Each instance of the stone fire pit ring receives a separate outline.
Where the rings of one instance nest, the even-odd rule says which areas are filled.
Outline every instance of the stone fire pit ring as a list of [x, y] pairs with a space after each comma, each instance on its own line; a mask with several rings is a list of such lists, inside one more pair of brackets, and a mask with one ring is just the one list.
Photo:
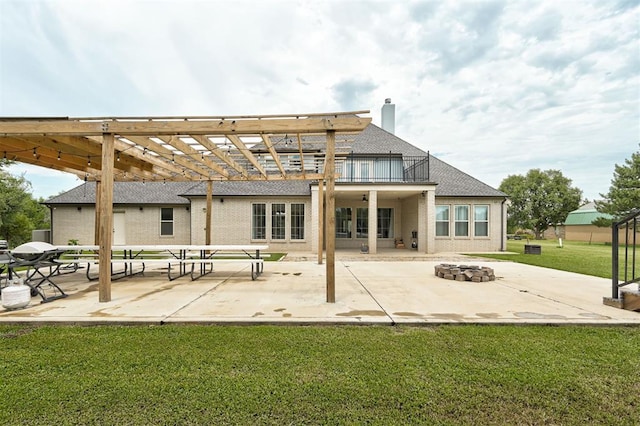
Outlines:
[[440, 264], [435, 267], [435, 275], [441, 278], [458, 281], [484, 282], [495, 281], [496, 277], [493, 268], [471, 265]]

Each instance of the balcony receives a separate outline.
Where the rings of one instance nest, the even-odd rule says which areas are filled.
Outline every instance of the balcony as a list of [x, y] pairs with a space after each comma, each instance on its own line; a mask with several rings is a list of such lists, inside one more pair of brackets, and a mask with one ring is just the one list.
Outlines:
[[341, 182], [368, 183], [405, 183], [430, 182], [429, 156], [403, 156], [391, 154], [387, 156], [363, 156], [349, 155], [351, 156], [336, 159], [336, 175], [341, 176], [335, 180]]

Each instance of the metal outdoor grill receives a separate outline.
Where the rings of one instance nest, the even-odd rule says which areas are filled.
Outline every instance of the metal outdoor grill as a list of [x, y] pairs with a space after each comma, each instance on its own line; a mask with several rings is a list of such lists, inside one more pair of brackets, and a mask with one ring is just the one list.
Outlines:
[[68, 297], [61, 288], [50, 279], [58, 274], [61, 266], [56, 260], [65, 252], [48, 243], [35, 241], [23, 244], [8, 252], [9, 256], [8, 271], [10, 279], [14, 274], [24, 279], [24, 284], [31, 287], [31, 296], [40, 295], [42, 299], [42, 303], [66, 297]]

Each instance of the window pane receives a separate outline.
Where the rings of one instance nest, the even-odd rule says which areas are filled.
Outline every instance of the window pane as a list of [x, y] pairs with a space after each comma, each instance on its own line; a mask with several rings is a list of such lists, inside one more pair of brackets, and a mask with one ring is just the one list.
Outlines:
[[475, 228], [474, 235], [477, 236], [488, 236], [488, 223], [476, 222], [475, 225], [474, 230]]
[[377, 238], [393, 238], [393, 208], [379, 208], [377, 212], [378, 216], [378, 221]]
[[173, 236], [173, 208], [161, 208], [160, 232], [160, 236]]
[[436, 222], [436, 236], [449, 236], [449, 222]]
[[272, 239], [281, 240], [285, 239], [285, 229], [286, 223], [285, 208], [285, 204], [272, 204], [272, 213], [271, 211], [272, 221], [271, 227], [272, 229]]
[[304, 204], [291, 204], [291, 240], [300, 240], [304, 239]]
[[474, 236], [484, 237], [488, 236], [488, 216], [489, 206], [485, 205], [479, 206], [474, 206]]
[[488, 206], [475, 206], [474, 211], [474, 217], [476, 221], [487, 221], [488, 219]]
[[449, 236], [449, 218], [450, 210], [449, 206], [436, 206], [436, 236]]
[[467, 206], [455, 206], [455, 216], [456, 221], [465, 221], [469, 219], [468, 214], [469, 207]]
[[449, 221], [449, 206], [436, 206], [436, 221]]
[[164, 236], [169, 236], [173, 235], [173, 222], [161, 222], [161, 235]]
[[266, 239], [266, 204], [252, 204], [252, 239]]
[[161, 220], [164, 221], [166, 220], [171, 221], [173, 220], [173, 208], [161, 208]]
[[352, 213], [351, 208], [336, 208], [336, 238], [351, 238], [352, 217]]
[[370, 166], [369, 162], [362, 162], [360, 166], [360, 180], [363, 181], [368, 181], [370, 177]]
[[469, 236], [469, 206], [455, 206], [455, 236]]
[[368, 208], [357, 208], [357, 225], [356, 238], [368, 238]]

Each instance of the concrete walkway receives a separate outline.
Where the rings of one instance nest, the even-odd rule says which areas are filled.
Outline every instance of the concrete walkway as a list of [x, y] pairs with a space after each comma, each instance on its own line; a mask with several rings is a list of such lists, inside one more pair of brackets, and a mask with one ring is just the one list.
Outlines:
[[[393, 254], [372, 256], [355, 254], [338, 256], [336, 263], [336, 303], [326, 303], [325, 265], [318, 265], [314, 254], [300, 254], [279, 262], [266, 262], [264, 273], [254, 282], [247, 268], [237, 263], [220, 264], [214, 273], [195, 281], [186, 276], [170, 283], [164, 270], [156, 270], [112, 283], [112, 302], [98, 303], [97, 282], [88, 282], [82, 271], [54, 279], [70, 297], [43, 304], [35, 297], [26, 309], [11, 311], [0, 309], [0, 323], [146, 323], [150, 324], [183, 323], [374, 324], [406, 324], [421, 325], [455, 323], [494, 324], [565, 324], [640, 325], [640, 314], [603, 305], [602, 298], [610, 295], [610, 280], [514, 263], [472, 259], [455, 255], [419, 256], [410, 261], [402, 260]], [[496, 281], [481, 283], [451, 281], [435, 277], [434, 266], [440, 263], [459, 263], [493, 267], [497, 277]]]

